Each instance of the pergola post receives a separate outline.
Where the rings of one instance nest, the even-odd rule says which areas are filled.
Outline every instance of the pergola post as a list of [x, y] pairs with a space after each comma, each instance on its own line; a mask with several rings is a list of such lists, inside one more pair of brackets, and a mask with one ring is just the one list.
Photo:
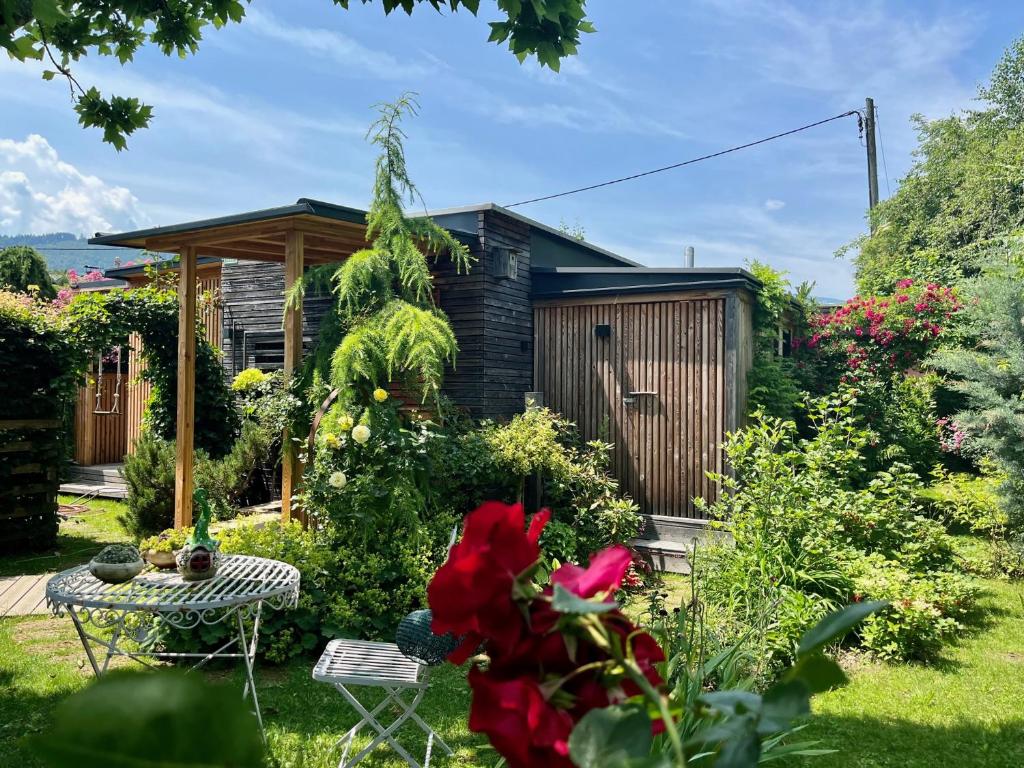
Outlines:
[[196, 301], [197, 283], [196, 279], [197, 261], [196, 246], [185, 246], [180, 249], [179, 282], [178, 295], [179, 307], [177, 387], [175, 490], [174, 527], [179, 529], [192, 525], [192, 502], [194, 482], [193, 469], [195, 398], [195, 365]]
[[[301, 299], [292, 306], [286, 305], [284, 312], [284, 376], [286, 385], [300, 365], [302, 355], [303, 309]], [[292, 499], [302, 475], [302, 466], [290, 442], [288, 431], [283, 433], [282, 500], [282, 521], [287, 522], [293, 518], [300, 520], [305, 526], [305, 516], [302, 510], [298, 508], [293, 509]], [[302, 278], [304, 266], [304, 237], [301, 231], [291, 230], [286, 233], [285, 242], [285, 295]]]

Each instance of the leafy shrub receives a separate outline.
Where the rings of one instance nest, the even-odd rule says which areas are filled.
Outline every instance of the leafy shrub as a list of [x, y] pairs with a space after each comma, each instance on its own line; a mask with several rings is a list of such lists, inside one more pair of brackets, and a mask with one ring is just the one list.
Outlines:
[[809, 438], [798, 438], [795, 423], [761, 415], [746, 429], [728, 439], [726, 453], [736, 476], [715, 476], [730, 491], [707, 511], [732, 533], [732, 540], [711, 545], [697, 561], [706, 598], [721, 605], [747, 626], [767, 614], [775, 617], [766, 631], [770, 656], [781, 661], [793, 656], [796, 638], [826, 613], [858, 596], [864, 599], [891, 598], [888, 582], [865, 581], [872, 563], [900, 563], [920, 598], [936, 609], [934, 625], [923, 629], [918, 614], [895, 617], [899, 631], [863, 636], [864, 646], [891, 659], [929, 654], [935, 647], [929, 636], [945, 638], [973, 594], [946, 573], [955, 563], [952, 541], [939, 523], [926, 517], [916, 502], [921, 482], [907, 467], [895, 464], [887, 471], [867, 476], [863, 451], [873, 436], [858, 418], [854, 399], [848, 394], [809, 403], [808, 418], [814, 430]]
[[[153, 535], [169, 527], [174, 520], [175, 444], [155, 436], [145, 429], [136, 442], [133, 451], [125, 457], [123, 472], [128, 488], [127, 509], [118, 519], [129, 534], [138, 539]], [[270, 436], [258, 425], [247, 423], [227, 454], [221, 459], [212, 459], [201, 450], [195, 451], [195, 485], [207, 490], [211, 508], [219, 519], [228, 519], [236, 514], [238, 506], [245, 502], [255, 480], [257, 466], [266, 455], [271, 441]]]
[[23, 293], [33, 293], [45, 299], [54, 299], [56, 292], [44, 256], [30, 246], [15, 245], [0, 249], [0, 289]]
[[883, 660], [930, 659], [962, 628], [959, 620], [966, 616], [976, 600], [977, 590], [962, 574], [947, 572], [934, 572], [923, 575], [912, 573], [896, 563], [877, 556], [864, 557], [857, 564], [854, 599], [888, 600], [890, 604], [865, 621], [859, 635], [864, 645]]
[[268, 380], [269, 376], [264, 372], [256, 368], [248, 368], [239, 372], [235, 377], [231, 385], [232, 390], [238, 393], [247, 393], [258, 388]]

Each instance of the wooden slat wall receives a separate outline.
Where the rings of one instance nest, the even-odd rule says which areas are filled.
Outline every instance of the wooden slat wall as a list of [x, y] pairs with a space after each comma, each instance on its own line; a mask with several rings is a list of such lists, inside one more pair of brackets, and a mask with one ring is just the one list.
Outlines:
[[[719, 488], [706, 477], [707, 471], [722, 472], [722, 447], [725, 429], [724, 337], [724, 298], [706, 299], [619, 303], [583, 303], [536, 307], [535, 314], [535, 388], [544, 393], [545, 403], [577, 424], [584, 439], [601, 439], [614, 444], [611, 468], [625, 490], [638, 502], [643, 513], [693, 518], [700, 517], [693, 504], [694, 497], [716, 500]], [[601, 323], [611, 326], [611, 337], [598, 338], [593, 329]], [[630, 392], [656, 392], [652, 395], [637, 395], [634, 405], [623, 402]]]
[[[80, 387], [75, 414], [75, 461], [82, 466], [120, 462], [132, 449], [141, 432], [143, 413], [151, 392], [151, 383], [140, 378], [145, 366], [140, 354], [141, 340], [138, 334], [132, 334], [129, 339], [127, 374], [122, 376], [120, 407], [120, 415], [95, 414], [95, 390], [93, 386]], [[201, 317], [207, 340], [220, 349], [222, 338], [222, 301], [204, 301]], [[197, 285], [199, 295], [208, 294], [219, 299], [221, 280], [219, 268], [199, 274]], [[115, 374], [109, 373], [104, 375], [101, 410], [109, 410], [115, 385]]]

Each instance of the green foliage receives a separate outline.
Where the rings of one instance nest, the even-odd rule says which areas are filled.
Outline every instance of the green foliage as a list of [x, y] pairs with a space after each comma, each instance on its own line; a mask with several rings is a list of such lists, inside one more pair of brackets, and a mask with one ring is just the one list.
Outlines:
[[[137, 540], [151, 536], [171, 526], [174, 512], [174, 494], [175, 444], [144, 430], [136, 442], [133, 452], [125, 456], [123, 472], [128, 487], [127, 508], [119, 520], [127, 532]], [[202, 450], [196, 449], [194, 460], [195, 486], [207, 490], [211, 509], [220, 520], [234, 517], [239, 506], [245, 504], [256, 480], [256, 469], [268, 454], [274, 436], [255, 423], [247, 422], [237, 440], [233, 441], [227, 454], [215, 460]]]
[[0, 250], [0, 287], [18, 293], [31, 293], [46, 299], [55, 299], [56, 293], [44, 256], [30, 246], [10, 246]]
[[[868, 474], [863, 453], [872, 436], [857, 416], [855, 400], [846, 395], [811, 403], [808, 413], [812, 436], [798, 439], [795, 423], [757, 414], [748, 428], [730, 437], [725, 450], [736, 477], [715, 476], [729, 492], [708, 510], [734, 538], [709, 547], [698, 561], [707, 601], [722, 605], [742, 623], [751, 625], [767, 614], [777, 617], [766, 633], [770, 658], [789, 659], [797, 636], [827, 612], [853, 600], [892, 597], [883, 585], [863, 581], [867, 562], [899, 563], [913, 581], [918, 596], [938, 611], [930, 631], [945, 638], [961, 614], [973, 595], [946, 576], [954, 564], [952, 542], [938, 523], [925, 517], [917, 503], [920, 481], [906, 466], [894, 463], [887, 470]], [[934, 644], [926, 641], [917, 615], [898, 614], [894, 620], [907, 619], [896, 647], [876, 634], [860, 638], [866, 648], [891, 658], [905, 658], [934, 651]]]
[[793, 418], [797, 412], [806, 386], [793, 359], [779, 354], [778, 349], [780, 330], [788, 325], [794, 339], [801, 339], [805, 334], [809, 318], [816, 308], [810, 295], [813, 285], [805, 283], [799, 286], [794, 294], [785, 274], [757, 261], [748, 262], [748, 268], [760, 283], [753, 312], [753, 362], [747, 376], [748, 394], [748, 409], [752, 412], [760, 410], [770, 415], [782, 418]]
[[258, 369], [254, 368], [248, 368], [239, 372], [235, 377], [231, 385], [231, 389], [237, 393], [245, 394], [258, 389], [269, 380], [269, 375]]
[[[13, 59], [43, 61], [53, 69], [45, 69], [41, 76], [48, 81], [60, 76], [69, 84], [81, 126], [102, 128], [105, 140], [119, 150], [125, 148], [127, 137], [150, 123], [153, 109], [133, 97], [104, 96], [94, 87], [84, 88], [72, 71], [72, 64], [87, 55], [113, 56], [123, 65], [133, 61], [137, 52], [149, 42], [166, 56], [186, 57], [197, 53], [205, 30], [243, 21], [247, 3], [240, 0], [181, 0], [171, 3], [123, 3], [110, 0], [6, 0], [0, 4], [0, 45]], [[507, 43], [510, 51], [521, 61], [534, 54], [540, 64], [558, 70], [561, 59], [576, 53], [581, 34], [595, 31], [585, 16], [585, 0], [497, 0], [502, 19], [490, 23], [490, 42]], [[476, 16], [480, 0], [381, 0], [385, 14], [400, 9], [409, 14], [423, 2], [438, 11], [463, 9]], [[337, 7], [348, 9], [350, 0], [332, 0]]]
[[1020, 396], [1024, 388], [1024, 280], [1016, 269], [994, 269], [964, 287], [969, 298], [964, 313], [961, 343], [939, 351], [929, 361], [930, 365], [946, 375], [946, 386], [961, 396], [964, 407], [953, 416], [955, 424], [968, 435], [960, 450], [975, 457], [990, 457], [1005, 476], [1001, 494], [1009, 528], [1016, 531], [1024, 530], [1024, 404]]
[[[336, 318], [322, 332], [320, 346], [331, 344], [329, 381], [342, 392], [342, 400], [365, 399], [374, 389], [396, 380], [407, 392], [418, 392], [438, 407], [445, 365], [454, 365], [458, 346], [445, 314], [434, 305], [433, 282], [425, 253], [448, 256], [459, 271], [470, 269], [471, 258], [467, 247], [428, 217], [406, 218], [403, 205], [420, 199], [408, 173], [403, 144], [405, 136], [399, 125], [403, 117], [416, 114], [418, 107], [412, 94], [405, 94], [392, 104], [378, 104], [379, 117], [369, 130], [370, 141], [379, 148], [372, 198], [367, 215], [367, 235], [372, 247], [359, 251], [339, 265], [327, 265], [308, 271], [288, 299], [294, 304], [308, 288], [333, 285]], [[322, 355], [316, 355], [312, 364], [322, 366]]]
[[[168, 288], [162, 275], [155, 268], [150, 271], [151, 283], [128, 291], [94, 292], [78, 294], [64, 312], [63, 320], [66, 331], [80, 353], [77, 372], [80, 378], [94, 353], [127, 344], [131, 332], [137, 332], [142, 340], [141, 354], [146, 367], [141, 375], [152, 384], [152, 395], [146, 410], [146, 425], [164, 439], [173, 440], [176, 432], [177, 398], [177, 380], [178, 300], [175, 292]], [[227, 384], [219, 353], [197, 328], [195, 347], [195, 446], [215, 457], [223, 456], [233, 443], [239, 424], [233, 396]]]
[[257, 723], [244, 700], [233, 687], [214, 685], [195, 675], [164, 670], [141, 672], [115, 671], [59, 703], [45, 732], [32, 739], [33, 750], [52, 768], [106, 768], [114, 765], [143, 767], [200, 765], [255, 766], [263, 764], [264, 746]]
[[128, 488], [127, 509], [118, 519], [129, 535], [136, 539], [141, 539], [155, 534], [169, 527], [174, 519], [175, 448], [173, 443], [155, 437], [145, 430], [136, 441], [133, 451], [125, 456], [122, 472]]
[[858, 284], [863, 293], [887, 293], [904, 277], [951, 286], [980, 273], [987, 251], [1001, 246], [1004, 236], [1024, 226], [1024, 204], [1020, 193], [1024, 180], [1024, 123], [1021, 119], [1021, 95], [1024, 91], [1024, 38], [1012, 45], [994, 71], [989, 86], [981, 88], [981, 99], [988, 102], [982, 110], [932, 121], [914, 117], [919, 133], [918, 159], [893, 196], [879, 204], [870, 214], [874, 232], [851, 245], [860, 250], [855, 258]]

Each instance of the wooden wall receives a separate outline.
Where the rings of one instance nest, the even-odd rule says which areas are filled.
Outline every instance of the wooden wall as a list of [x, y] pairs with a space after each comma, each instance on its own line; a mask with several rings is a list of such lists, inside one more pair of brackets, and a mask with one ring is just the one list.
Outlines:
[[[448, 315], [460, 347], [456, 366], [446, 372], [444, 391], [453, 401], [477, 418], [507, 418], [523, 410], [524, 396], [533, 387], [533, 321], [530, 268], [530, 226], [492, 209], [475, 213], [480, 247], [472, 251], [477, 260], [468, 274], [457, 274], [448, 259], [441, 259], [433, 271], [441, 308]], [[498, 276], [499, 249], [511, 249], [517, 252], [518, 268], [515, 279]]]
[[57, 504], [58, 472], [62, 451], [63, 432], [60, 419], [0, 419], [0, 552], [18, 552], [47, 548], [51, 550], [55, 543], [58, 526]]
[[[736, 375], [726, 356], [727, 299], [723, 294], [689, 298], [686, 293], [668, 296], [550, 302], [540, 303], [535, 310], [536, 390], [543, 392], [544, 403], [577, 424], [584, 439], [599, 439], [613, 444], [612, 469], [623, 489], [637, 501], [643, 513], [688, 518], [702, 517], [692, 502], [696, 496], [714, 502], [719, 490], [705, 473], [723, 471], [722, 446], [736, 391], [726, 386]], [[607, 326], [607, 335], [598, 335], [597, 326]]]
[[[284, 304], [284, 265], [266, 262], [238, 261], [227, 261], [222, 264], [221, 289], [223, 300], [222, 341], [219, 345], [224, 353], [223, 362], [229, 379], [245, 368], [254, 367], [267, 371], [283, 368], [284, 337], [282, 323]], [[303, 329], [304, 351], [309, 352], [319, 335], [320, 321], [330, 305], [330, 297], [306, 294], [303, 310]]]
[[[83, 466], [121, 462], [126, 454], [132, 451], [135, 442], [141, 433], [144, 410], [151, 394], [151, 384], [140, 377], [145, 367], [140, 354], [141, 340], [138, 334], [132, 334], [123, 353], [127, 354], [127, 372], [122, 375], [119, 414], [96, 414], [95, 385], [89, 384], [80, 388], [74, 416], [75, 462]], [[199, 315], [203, 324], [207, 340], [216, 347], [220, 348], [222, 336], [222, 313], [220, 265], [204, 267], [198, 274], [197, 285], [199, 296], [204, 297]], [[110, 410], [116, 383], [114, 373], [104, 373], [100, 410]]]

